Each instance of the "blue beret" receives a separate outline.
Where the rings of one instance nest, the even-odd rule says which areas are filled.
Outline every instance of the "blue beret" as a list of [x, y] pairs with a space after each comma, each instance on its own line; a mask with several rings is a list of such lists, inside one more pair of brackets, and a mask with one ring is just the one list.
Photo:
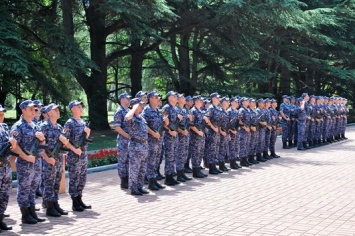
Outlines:
[[42, 106], [44, 105], [39, 101], [41, 100], [34, 100], [33, 102], [35, 107]]
[[42, 113], [46, 113], [46, 110], [47, 106], [45, 106], [41, 108], [40, 111]]
[[81, 105], [84, 103], [82, 101], [74, 100], [70, 102], [68, 107], [70, 108], [68, 109], [72, 109], [72, 107], [82, 104]]
[[270, 102], [272, 101], [268, 98], [267, 97], [264, 101], [265, 103]]
[[142, 91], [138, 91], [140, 92], [136, 92], [138, 93], [134, 96], [137, 98], [139, 98], [144, 95], [147, 95], [147, 92]]
[[228, 103], [229, 99], [228, 97], [222, 97], [220, 101], [220, 103], [224, 103], [222, 102], [227, 101]]
[[199, 100], [203, 101], [203, 97], [200, 95], [196, 95], [198, 96], [194, 96], [193, 99], [194, 102], [198, 100]]
[[237, 101], [238, 103], [238, 98], [237, 97], [233, 97], [230, 99], [230, 103], [231, 102]]
[[131, 98], [131, 96], [127, 93], [125, 92], [119, 95], [119, 99], [127, 98]]
[[309, 93], [302, 93], [302, 96], [301, 97], [303, 98], [309, 95], [307, 94]]
[[249, 100], [248, 98], [249, 102], [255, 102], [257, 101], [253, 98], [249, 98]]
[[238, 100], [241, 102], [243, 102], [248, 100], [248, 98], [244, 97], [243, 97]]
[[142, 102], [140, 98], [134, 98], [130, 100], [130, 105], [132, 106], [138, 103], [142, 104], [146, 104], [143, 102]]
[[194, 99], [189, 95], [185, 97], [186, 101], [192, 101]]
[[169, 91], [166, 95], [167, 100], [170, 96], [173, 96], [177, 94], [177, 93], [173, 91]]
[[0, 103], [0, 112], [6, 112], [6, 108], [4, 108]]
[[32, 100], [26, 100], [22, 102], [21, 102], [19, 106], [19, 107], [21, 110], [26, 108], [27, 107], [35, 106], [35, 105]]
[[152, 97], [158, 96], [159, 98], [159, 95], [155, 90], [150, 92], [147, 94], [147, 97], [148, 99]]
[[312, 98], [316, 98], [316, 96], [314, 95], [312, 95], [308, 97]]
[[45, 111], [45, 113], [49, 113], [48, 112], [59, 107], [57, 104], [53, 103], [52, 103], [48, 105], [47, 104]]
[[259, 103], [264, 103], [264, 99], [262, 98], [260, 98], [256, 101]]
[[295, 97], [293, 96], [289, 96], [290, 101], [291, 100], [295, 100]]
[[235, 97], [238, 101], [241, 97], [239, 95], [236, 95]]
[[204, 99], [204, 103], [207, 104], [207, 103], [211, 103], [212, 102], [208, 99]]
[[216, 92], [211, 94], [210, 95], [210, 99], [214, 98], [215, 97], [219, 98], [221, 96]]
[[299, 102], [303, 101], [303, 98], [301, 97], [299, 98], [297, 98], [296, 101]]
[[179, 93], [178, 92], [177, 97], [180, 98], [184, 97], [184, 93]]
[[271, 99], [271, 103], [273, 103], [277, 102], [275, 99]]
[[282, 98], [288, 98], [289, 100], [289, 96], [287, 95], [283, 95]]

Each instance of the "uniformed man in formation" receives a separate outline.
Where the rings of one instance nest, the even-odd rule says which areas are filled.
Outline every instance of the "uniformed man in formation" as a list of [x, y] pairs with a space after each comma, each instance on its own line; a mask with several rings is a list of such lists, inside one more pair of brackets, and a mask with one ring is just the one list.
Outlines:
[[289, 149], [297, 146], [297, 149], [301, 151], [321, 146], [342, 140], [346, 140], [345, 132], [349, 110], [347, 106], [347, 99], [339, 97], [333, 97], [317, 96], [313, 95], [309, 96], [307, 93], [303, 93], [302, 96], [296, 99], [293, 96], [283, 95], [283, 102], [280, 106], [280, 114], [282, 118], [281, 122], [282, 126], [282, 140], [284, 149]]

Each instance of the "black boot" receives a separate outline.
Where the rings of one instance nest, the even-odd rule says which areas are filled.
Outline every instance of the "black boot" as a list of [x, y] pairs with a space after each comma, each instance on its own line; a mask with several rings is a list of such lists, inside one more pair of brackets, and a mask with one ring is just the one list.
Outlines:
[[235, 170], [238, 169], [239, 169], [239, 167], [236, 162], [236, 160], [230, 160], [230, 168]]
[[193, 179], [191, 178], [187, 176], [186, 177], [185, 170], [181, 170], [182, 174], [182, 177], [187, 181], [188, 181]]
[[59, 200], [57, 200], [53, 202], [54, 206], [57, 211], [58, 212], [62, 215], [68, 215], [68, 212], [62, 209], [59, 204], [58, 201]]
[[345, 137], [345, 133], [342, 134], [344, 140], [347, 140], [349, 138]]
[[36, 222], [43, 222], [47, 219], [44, 218], [41, 218], [37, 216], [35, 209], [35, 206], [33, 205], [32, 204], [29, 208], [30, 213], [32, 217], [36, 220], [38, 221]]
[[187, 173], [192, 173], [192, 170], [189, 165], [189, 162], [186, 162], [184, 166], [184, 172]]
[[82, 195], [80, 195], [77, 197], [78, 199], [79, 204], [83, 207], [82, 208], [86, 209], [90, 209], [93, 207], [90, 205], [86, 205], [82, 200]]
[[160, 189], [164, 189], [166, 187], [162, 185], [156, 180], [158, 179], [154, 178], [155, 185]]
[[157, 170], [157, 178], [155, 179], [160, 180], [161, 180], [165, 179], [165, 175], [164, 177], [160, 172], [160, 164]]
[[43, 199], [42, 202], [42, 208], [45, 208], [43, 209], [47, 208], [47, 204], [46, 200]]
[[263, 158], [267, 160], [271, 160], [272, 159], [269, 155], [268, 157], [268, 152], [267, 151], [263, 151]]
[[10, 217], [10, 214], [8, 214], [4, 213], [4, 217], [6, 218]]
[[205, 177], [201, 172], [200, 168], [198, 166], [197, 168], [193, 168], [193, 177], [196, 178], [204, 178]]
[[289, 149], [290, 148], [287, 144], [287, 142], [283, 142], [283, 149]]
[[72, 210], [74, 211], [83, 212], [84, 210], [84, 209], [80, 204], [78, 201], [78, 197], [73, 197], [72, 195], [71, 199], [72, 197]]
[[128, 189], [128, 177], [122, 177], [121, 180], [121, 185], [120, 185], [122, 189]]
[[258, 161], [254, 159], [254, 155], [249, 155], [248, 158], [248, 162], [252, 164], [259, 164], [259, 162]]
[[246, 157], [241, 157], [240, 160], [240, 165], [243, 167], [249, 167], [250, 166], [249, 161], [248, 163], [246, 159], [248, 158]]
[[302, 151], [308, 150], [305, 148], [304, 147], [302, 144], [301, 147], [298, 147], [297, 150]]
[[185, 182], [187, 181], [183, 178], [182, 174], [183, 176], [183, 172], [180, 170], [178, 170], [177, 173], [177, 181], [181, 182]]
[[137, 189], [135, 190], [131, 190], [131, 195], [140, 196], [144, 195], [143, 194], [142, 192]]
[[155, 181], [155, 179], [154, 178], [150, 178], [148, 181], [148, 189], [155, 191], [159, 190], [158, 186], [156, 186]]
[[139, 191], [143, 194], [149, 194], [149, 191], [146, 190], [142, 188], [138, 188], [138, 192]]
[[172, 175], [166, 175], [165, 181], [164, 184], [168, 186], [175, 186], [174, 180], [173, 182], [172, 179]]
[[30, 212], [28, 207], [21, 207], [20, 210], [21, 210], [22, 218], [21, 217], [22, 223], [27, 224], [36, 224], [38, 221], [31, 216]]
[[203, 157], [203, 164], [204, 162], [203, 167], [205, 168], [209, 168], [209, 164], [208, 163], [207, 158]]
[[293, 146], [292, 140], [291, 139], [288, 143], [288, 146], [290, 150]]
[[280, 156], [275, 153], [275, 150], [272, 150], [271, 152], [271, 156], [274, 158], [280, 158]]
[[260, 162], [266, 162], [267, 160], [262, 157], [261, 153], [257, 153], [256, 156], [256, 160]]
[[52, 201], [47, 201], [46, 215], [49, 216], [55, 217], [59, 217], [62, 215], [55, 209], [54, 204]]
[[147, 185], [148, 185], [149, 182], [147, 176], [145, 176], [144, 179], [144, 184]]
[[223, 171], [217, 168], [217, 163], [214, 163], [213, 166], [214, 170], [219, 174], [223, 173]]
[[215, 165], [216, 164], [210, 164], [209, 167], [209, 174], [216, 175], [220, 174], [219, 173], [216, 168]]
[[225, 166], [225, 162], [224, 161], [220, 161], [222, 162], [219, 162], [219, 170], [223, 171], [224, 172], [231, 170]]
[[307, 142], [303, 142], [303, 147], [306, 149], [310, 149], [310, 148], [307, 144]]
[[7, 226], [7, 224], [3, 222], [4, 218], [4, 214], [0, 214], [0, 233], [2, 229], [3, 230], [12, 230], [12, 227], [11, 226]]

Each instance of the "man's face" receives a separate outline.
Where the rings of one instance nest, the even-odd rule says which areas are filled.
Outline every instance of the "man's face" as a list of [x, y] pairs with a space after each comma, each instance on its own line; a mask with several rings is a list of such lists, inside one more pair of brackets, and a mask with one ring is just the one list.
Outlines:
[[148, 100], [147, 95], [142, 95], [140, 98], [142, 102], [147, 103], [148, 103]]
[[159, 104], [160, 99], [159, 98], [158, 96], [154, 96], [149, 98], [149, 103], [153, 106], [158, 106]]
[[71, 112], [72, 110], [73, 114], [82, 115], [83, 109], [81, 104], [77, 105], [73, 107], [72, 106]]
[[193, 106], [193, 102], [191, 99], [190, 101], [186, 101], [186, 106], [191, 107]]
[[49, 117], [55, 119], [59, 119], [60, 117], [60, 111], [58, 107], [56, 108], [51, 110], [47, 113]]
[[22, 113], [23, 115], [32, 119], [35, 117], [35, 107], [31, 106], [32, 107], [27, 107], [23, 109], [22, 108]]
[[177, 102], [177, 96], [176, 95], [172, 95], [168, 97], [168, 101], [171, 105], [175, 106]]
[[256, 107], [256, 103], [254, 102], [250, 102], [249, 105], [250, 108], [253, 109]]
[[184, 96], [183, 96], [179, 98], [178, 99], [178, 103], [181, 105], [185, 105], [186, 104], [186, 100]]
[[125, 107], [128, 107], [130, 103], [130, 98], [122, 98], [120, 101], [121, 105]]

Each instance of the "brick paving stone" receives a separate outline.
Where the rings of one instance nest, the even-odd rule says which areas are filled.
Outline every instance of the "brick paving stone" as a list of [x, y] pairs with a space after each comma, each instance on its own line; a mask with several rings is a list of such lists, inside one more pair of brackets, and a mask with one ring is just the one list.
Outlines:
[[[13, 231], [2, 232], [1, 235], [117, 235], [253, 235], [355, 235], [355, 189], [352, 185], [355, 181], [354, 169], [355, 161], [355, 127], [349, 127], [347, 133], [348, 140], [301, 152], [294, 149], [282, 150], [278, 137], [277, 153], [283, 157], [249, 168], [245, 168], [200, 180], [195, 180], [141, 197], [134, 197], [119, 188], [119, 181], [116, 170], [89, 174], [83, 197], [84, 201], [92, 205], [94, 209], [79, 213], [71, 213], [71, 200], [68, 194], [60, 194], [61, 207], [70, 211], [69, 215], [58, 218], [48, 218], [47, 222], [34, 225], [22, 225], [20, 212], [16, 202], [16, 189], [12, 189], [7, 213], [11, 214], [11, 218], [5, 218], [5, 222], [13, 226]], [[38, 215], [45, 216], [42, 208]]]

